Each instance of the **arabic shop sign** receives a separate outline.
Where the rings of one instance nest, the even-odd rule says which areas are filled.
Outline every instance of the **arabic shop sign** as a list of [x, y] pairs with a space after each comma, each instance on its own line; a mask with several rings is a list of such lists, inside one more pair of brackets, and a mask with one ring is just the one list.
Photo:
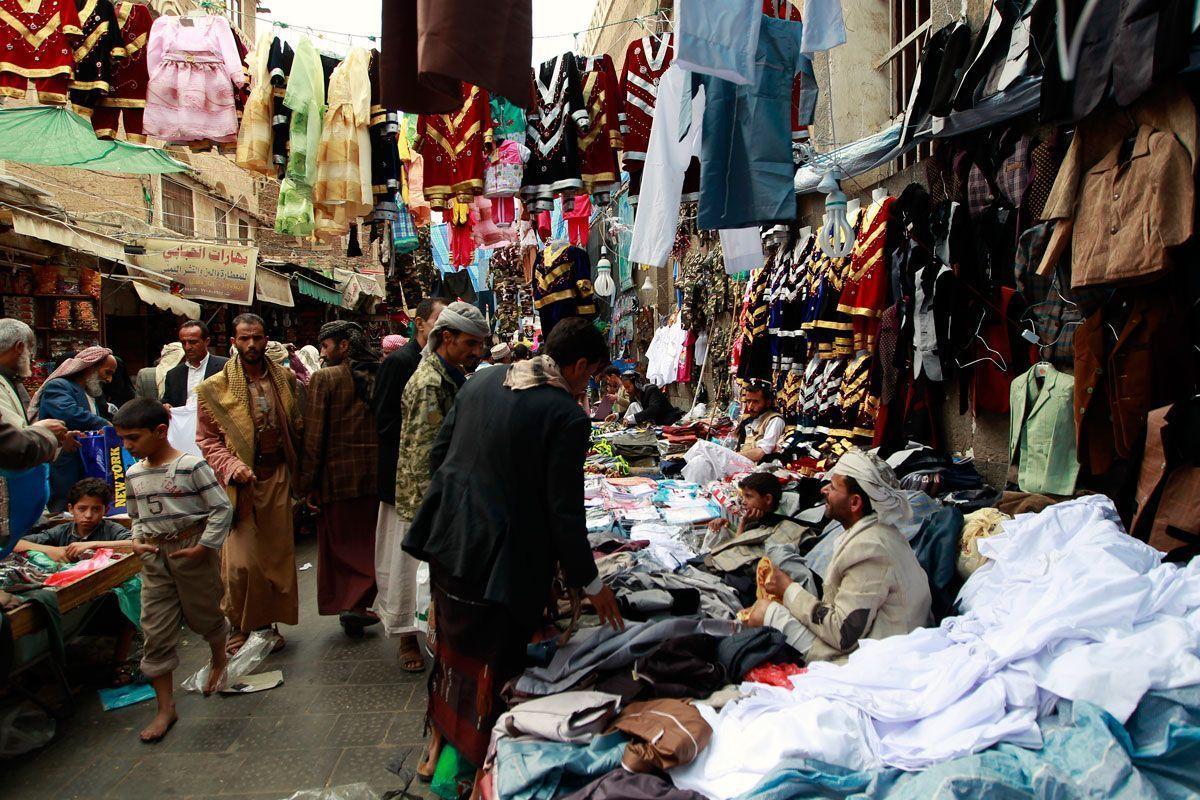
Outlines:
[[256, 263], [259, 250], [255, 247], [235, 246], [174, 239], [147, 238], [140, 242], [145, 248], [145, 254], [129, 257], [135, 265], [164, 275], [184, 287], [183, 295], [189, 299], [250, 305], [254, 297]]

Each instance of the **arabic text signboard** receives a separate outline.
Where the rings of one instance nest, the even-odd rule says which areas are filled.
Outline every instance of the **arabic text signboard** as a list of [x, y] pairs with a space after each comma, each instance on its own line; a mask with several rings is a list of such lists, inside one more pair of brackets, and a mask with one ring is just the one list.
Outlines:
[[140, 241], [147, 253], [129, 257], [136, 266], [160, 273], [183, 285], [183, 295], [189, 299], [250, 305], [254, 298], [255, 276], [258, 249], [254, 247], [226, 245], [194, 241], [148, 238]]

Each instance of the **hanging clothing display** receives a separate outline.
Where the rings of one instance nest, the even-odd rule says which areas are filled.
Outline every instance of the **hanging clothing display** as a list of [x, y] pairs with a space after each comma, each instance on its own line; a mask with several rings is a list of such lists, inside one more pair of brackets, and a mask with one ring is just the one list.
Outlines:
[[111, 0], [83, 0], [83, 5], [78, 7], [82, 41], [74, 51], [75, 61], [74, 75], [70, 84], [70, 97], [72, 106], [76, 112], [86, 117], [112, 89], [115, 69], [126, 56], [125, 44]]
[[259, 37], [251, 54], [248, 72], [251, 86], [251, 92], [243, 110], [237, 141], [236, 163], [245, 169], [265, 175], [274, 175], [276, 171], [272, 153], [273, 139], [272, 121], [274, 102], [274, 87], [271, 81], [268, 61], [271, 53], [272, 37], [270, 33], [262, 33]]
[[101, 98], [92, 113], [92, 126], [98, 138], [115, 139], [118, 131], [123, 125], [126, 140], [144, 143], [143, 120], [149, 78], [146, 63], [148, 42], [153, 22], [149, 6], [134, 2], [119, 2], [114, 6], [123, 44], [124, 57], [114, 63], [109, 92]]
[[276, 233], [299, 236], [311, 235], [315, 228], [312, 188], [317, 178], [317, 156], [321, 140], [322, 114], [325, 99], [323, 73], [319, 54], [307, 36], [298, 42], [288, 79], [284, 103], [290, 111], [289, 128], [289, 155], [285, 177], [281, 183], [275, 226]]
[[147, 55], [147, 68], [150, 76], [143, 124], [146, 134], [170, 143], [177, 143], [205, 139], [220, 143], [237, 141], [238, 121], [233, 88], [242, 85], [246, 78], [229, 21], [223, 17], [211, 15], [197, 18], [162, 16], [155, 21], [151, 30]]
[[423, 195], [433, 209], [447, 208], [455, 198], [467, 203], [474, 195], [482, 194], [485, 165], [485, 144], [493, 140], [488, 92], [476, 86], [461, 84], [460, 107], [452, 114], [422, 115], [417, 119], [417, 148], [423, 156]]
[[497, 94], [490, 94], [490, 110], [493, 128], [494, 139], [497, 143], [507, 140], [524, 141], [527, 133], [527, 125], [526, 112], [521, 106], [506, 98]]
[[535, 266], [533, 280], [534, 307], [540, 318], [543, 341], [548, 336], [554, 325], [564, 318], [578, 316], [588, 318], [595, 317], [596, 309], [591, 279], [591, 265], [586, 251], [574, 246], [551, 243], [545, 247]]
[[[623, 142], [624, 169], [631, 174], [640, 172], [648, 150], [660, 80], [674, 58], [673, 34], [665, 33], [659, 36], [648, 35], [629, 43], [621, 70], [620, 85], [624, 96], [625, 120], [621, 130]], [[636, 197], [637, 193], [631, 186], [631, 194]]]
[[273, 137], [272, 148], [273, 162], [280, 177], [285, 174], [288, 154], [288, 139], [291, 112], [285, 102], [287, 80], [292, 68], [295, 52], [289, 43], [276, 36], [272, 41], [267, 63], [274, 96], [272, 121]]
[[398, 137], [400, 122], [399, 113], [384, 108], [381, 103], [381, 85], [379, 71], [379, 52], [371, 49], [369, 62], [370, 108], [371, 117], [369, 130], [371, 159], [371, 181], [376, 207], [389, 204], [394, 207], [393, 197], [400, 188], [400, 164], [398, 148]]
[[0, 60], [0, 95], [24, 100], [30, 83], [37, 90], [39, 103], [61, 105], [67, 103], [68, 85], [75, 68], [74, 54], [77, 41], [83, 36], [75, 0], [43, 0], [35, 4], [19, 0], [0, 0], [0, 46], [5, 54]]
[[774, 68], [760, 70], [754, 86], [740, 86], [709, 76], [702, 76], [706, 91], [701, 167], [701, 192], [696, 225], [706, 229], [738, 228], [795, 219], [796, 213], [792, 146], [790, 100], [794, 77], [803, 71], [812, 72], [811, 60], [799, 50], [803, 24], [766, 17], [762, 18], [756, 59]]
[[665, 265], [675, 238], [685, 171], [691, 161], [699, 152], [705, 103], [703, 87], [693, 83], [691, 73], [672, 64], [663, 74], [657, 87], [658, 105], [655, 110], [650, 138], [642, 173], [641, 193], [646, 202], [638, 202], [629, 253], [631, 261], [657, 267]]
[[1073, 410], [1074, 400], [1074, 379], [1069, 374], [1061, 373], [1048, 363], [1041, 363], [1014, 379], [1010, 387], [1010, 418], [1009, 449], [1010, 465], [1014, 463], [1018, 466], [1017, 485], [1021, 491], [1052, 495], [1070, 495], [1074, 494], [1079, 465], [1076, 456], [1076, 441]]
[[372, 164], [369, 128], [371, 118], [369, 69], [370, 53], [362, 48], [352, 48], [345, 59], [331, 74], [327, 96], [327, 106], [317, 156], [316, 178], [313, 188], [315, 234], [319, 239], [330, 240], [346, 235], [353, 220], [370, 213], [375, 203], [371, 181]]
[[1197, 445], [1200, 441], [1200, 404], [1194, 399], [1154, 410], [1148, 415], [1146, 445], [1137, 486], [1137, 510], [1129, 529], [1131, 534], [1170, 556], [1168, 560], [1178, 562], [1187, 561], [1200, 550], [1200, 466], [1197, 462]]
[[874, 351], [881, 313], [888, 304], [890, 275], [884, 254], [890, 210], [895, 198], [885, 197], [867, 210], [864, 224], [852, 250], [850, 266], [844, 281], [837, 310], [850, 316], [853, 324], [853, 347], [856, 352]]
[[599, 203], [606, 203], [610, 195], [619, 186], [620, 172], [617, 162], [617, 152], [622, 146], [620, 121], [623, 116], [623, 106], [615, 69], [611, 56], [606, 54], [599, 56], [576, 56], [577, 67], [581, 80], [583, 105], [588, 111], [589, 126], [587, 132], [579, 138], [581, 176], [586, 190]]
[[531, 157], [525, 171], [521, 195], [524, 202], [536, 210], [549, 210], [553, 205], [553, 195], [560, 193], [571, 195], [583, 190], [578, 133], [588, 131], [588, 110], [584, 105], [581, 80], [575, 57], [567, 52], [543, 63], [532, 71], [531, 107], [528, 116], [528, 141]]
[[703, 0], [680, 0], [676, 10], [677, 65], [690, 72], [716, 77], [737, 85], [748, 85], [754, 83], [757, 73], [755, 61], [760, 25], [762, 19], [761, 0], [735, 0], [731, 2], [707, 2]]
[[528, 72], [532, 57], [532, 0], [506, 0], [482, 4], [474, 0], [418, 0], [414, 2], [384, 3], [382, 8], [381, 45], [382, 105], [390, 109], [419, 114], [447, 114], [461, 107], [460, 82], [478, 86], [487, 94], [495, 93], [520, 103], [528, 94]]

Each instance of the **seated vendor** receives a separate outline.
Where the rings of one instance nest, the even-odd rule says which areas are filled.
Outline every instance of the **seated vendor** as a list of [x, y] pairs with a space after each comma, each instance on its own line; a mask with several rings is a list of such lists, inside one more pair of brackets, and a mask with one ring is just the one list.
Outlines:
[[906, 634], [929, 623], [931, 598], [927, 579], [910, 546], [894, 524], [911, 518], [912, 511], [891, 467], [874, 454], [852, 449], [828, 472], [829, 483], [822, 489], [828, 517], [842, 524], [819, 598], [807, 591], [780, 569], [772, 569], [761, 585], [766, 593], [781, 600], [760, 599], [751, 610], [747, 624], [778, 628], [807, 661], [844, 660], [864, 638], [877, 639]]
[[605, 367], [603, 375], [604, 387], [604, 399], [610, 402], [612, 412], [607, 421], [615, 421], [624, 417], [630, 405], [630, 398], [623, 386], [620, 370], [613, 366]]
[[[742, 515], [734, 536], [712, 548], [705, 557], [705, 566], [723, 572], [733, 572], [761, 559], [768, 544], [798, 544], [809, 530], [791, 519], [778, 514], [778, 509], [782, 493], [782, 484], [773, 474], [757, 472], [746, 476], [738, 484], [741, 496]], [[727, 519], [718, 519], [709, 523], [709, 529], [715, 533], [730, 525]]]
[[680, 419], [683, 413], [672, 405], [661, 388], [652, 383], [648, 383], [642, 377], [632, 370], [628, 370], [621, 375], [621, 384], [630, 401], [629, 407], [624, 418], [625, 423], [640, 425], [647, 424], [659, 426], [672, 424]]
[[763, 380], [755, 379], [747, 382], [742, 391], [742, 403], [743, 413], [737, 427], [737, 450], [741, 455], [758, 464], [777, 450], [784, 431], [785, 425], [783, 416], [774, 410], [774, 390], [771, 384]]
[[131, 545], [129, 529], [104, 516], [112, 496], [111, 487], [102, 479], [86, 478], [74, 484], [68, 492], [68, 510], [73, 520], [25, 537], [16, 543], [15, 552], [41, 552], [60, 562], [74, 561], [89, 557], [89, 551], [101, 548], [127, 548]]

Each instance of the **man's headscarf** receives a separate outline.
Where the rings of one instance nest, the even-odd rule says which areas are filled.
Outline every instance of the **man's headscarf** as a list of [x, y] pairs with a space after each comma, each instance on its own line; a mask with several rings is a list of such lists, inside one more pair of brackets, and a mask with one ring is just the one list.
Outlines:
[[183, 346], [180, 342], [176, 341], [164, 345], [160, 353], [160, 358], [155, 366], [155, 379], [159, 398], [163, 396], [165, 389], [165, 381], [167, 372], [179, 364], [184, 359], [184, 351]]
[[285, 346], [281, 343], [277, 341], [268, 341], [267, 347], [265, 348], [264, 357], [281, 366], [289, 367], [289, 355]]
[[370, 345], [365, 332], [358, 323], [346, 320], [338, 320], [327, 323], [321, 327], [318, 333], [318, 342], [328, 339], [349, 341], [347, 357], [358, 397], [366, 403], [370, 404], [373, 393], [374, 382], [381, 356]]
[[60, 366], [53, 371], [34, 395], [27, 410], [32, 423], [38, 419], [38, 407], [43, 390], [47, 383], [57, 378], [71, 378], [93, 368], [102, 363], [112, 355], [112, 350], [108, 348], [99, 346], [89, 346], [74, 356], [64, 360]]
[[297, 357], [307, 369], [310, 374], [320, 369], [320, 357], [317, 348], [311, 345], [306, 345], [297, 350]]
[[852, 449], [844, 454], [828, 474], [835, 474], [854, 479], [869, 497], [873, 508], [883, 522], [894, 524], [911, 520], [912, 510], [907, 496], [902, 488], [892, 467], [877, 455], [858, 449]]
[[482, 313], [474, 305], [461, 301], [456, 301], [443, 308], [430, 332], [426, 345], [422, 352], [423, 356], [431, 354], [436, 350], [437, 343], [440, 339], [439, 332], [447, 329], [483, 338], [490, 336], [490, 329]]
[[384, 337], [382, 341], [382, 354], [385, 356], [405, 346], [409, 340], [405, 337], [397, 334], [391, 334]]

